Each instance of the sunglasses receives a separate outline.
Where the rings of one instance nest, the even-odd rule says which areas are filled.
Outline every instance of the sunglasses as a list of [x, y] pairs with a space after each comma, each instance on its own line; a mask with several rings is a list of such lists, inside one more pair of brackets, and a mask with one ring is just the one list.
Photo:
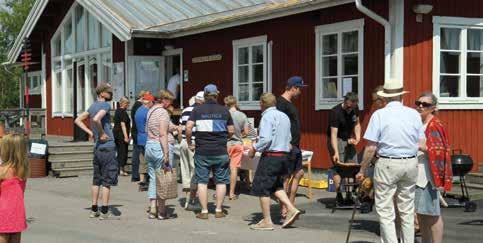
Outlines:
[[428, 108], [433, 106], [433, 104], [425, 102], [417, 101], [415, 101], [415, 105], [418, 107], [423, 106], [421, 107]]

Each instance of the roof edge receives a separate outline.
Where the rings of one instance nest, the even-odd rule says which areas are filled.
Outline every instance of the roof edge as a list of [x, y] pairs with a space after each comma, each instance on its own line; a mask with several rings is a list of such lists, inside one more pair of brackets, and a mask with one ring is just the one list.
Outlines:
[[22, 46], [23, 39], [29, 36], [35, 27], [37, 22], [42, 14], [49, 1], [50, 0], [37, 0], [34, 4], [17, 37], [13, 45], [7, 55], [7, 63], [11, 64], [14, 63], [20, 54]]

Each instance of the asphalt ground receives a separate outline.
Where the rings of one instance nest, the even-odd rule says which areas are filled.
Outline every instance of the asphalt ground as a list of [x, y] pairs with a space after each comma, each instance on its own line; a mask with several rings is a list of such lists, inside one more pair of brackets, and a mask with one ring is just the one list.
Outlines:
[[[111, 196], [111, 211], [118, 216], [114, 219], [103, 221], [89, 218], [91, 177], [65, 178], [60, 179], [50, 178], [32, 179], [28, 181], [25, 196], [29, 228], [22, 234], [23, 242], [115, 242], [119, 243], [130, 242], [257, 242], [265, 243], [276, 242], [300, 243], [305, 242], [345, 242], [352, 209], [338, 210], [334, 213], [325, 205], [331, 203], [335, 195], [323, 190], [315, 190], [313, 200], [305, 197], [306, 189], [301, 187], [299, 197], [297, 197], [297, 207], [307, 212], [289, 229], [281, 229], [278, 205], [273, 201], [272, 212], [274, 220], [277, 224], [274, 231], [268, 232], [251, 231], [248, 224], [256, 223], [262, 217], [258, 199], [247, 194], [246, 190], [242, 189], [239, 199], [234, 201], [224, 201], [229, 214], [227, 218], [215, 219], [213, 214], [208, 221], [196, 219], [194, 213], [182, 209], [180, 205], [184, 199], [180, 191], [180, 200], [169, 200], [170, 209], [177, 218], [163, 221], [148, 219], [145, 210], [147, 203], [146, 192], [137, 192], [137, 186], [127, 177], [121, 177], [119, 185], [113, 188]], [[479, 210], [468, 214], [461, 208], [449, 208], [443, 209], [445, 224], [445, 242], [483, 242], [483, 201], [477, 201]], [[368, 214], [356, 214], [351, 236], [351, 242], [379, 242], [379, 226], [376, 216], [373, 212]], [[210, 209], [214, 212], [214, 206], [210, 202]], [[210, 189], [210, 195], [214, 192]]]

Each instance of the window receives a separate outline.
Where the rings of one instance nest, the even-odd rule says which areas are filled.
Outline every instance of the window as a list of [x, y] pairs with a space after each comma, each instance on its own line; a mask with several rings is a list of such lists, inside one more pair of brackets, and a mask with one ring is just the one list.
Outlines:
[[363, 107], [363, 28], [364, 24], [363, 19], [355, 20], [326, 25], [316, 27], [315, 31], [316, 33], [316, 110], [326, 109], [330, 109], [335, 105], [343, 100], [343, 96], [349, 92], [354, 92], [359, 94], [360, 107]]
[[[75, 3], [62, 22], [53, 36], [51, 41], [52, 51], [52, 106], [53, 116], [73, 116], [74, 110], [74, 105], [78, 106], [76, 112], [81, 112], [94, 102], [96, 98], [95, 88], [97, 87], [99, 81], [110, 82], [112, 78], [111, 71], [112, 64], [111, 41], [111, 32], [106, 28], [100, 24], [94, 16], [89, 14], [81, 5]], [[74, 88], [76, 88], [77, 99], [74, 101]]]
[[37, 71], [35, 72], [29, 72], [27, 76], [28, 76], [29, 83], [28, 81], [29, 89], [29, 93], [32, 95], [41, 95], [42, 91], [42, 84], [41, 75], [41, 71]]
[[259, 109], [259, 100], [262, 93], [268, 91], [267, 78], [267, 37], [265, 36], [251, 38], [238, 40], [233, 41], [233, 49], [234, 53], [233, 57], [233, 74], [234, 78], [233, 89], [234, 96], [237, 97], [241, 109], [248, 110]]
[[433, 49], [433, 91], [440, 99], [440, 108], [455, 109], [462, 109], [483, 108], [483, 19], [477, 19], [446, 17], [433, 17], [434, 26]]

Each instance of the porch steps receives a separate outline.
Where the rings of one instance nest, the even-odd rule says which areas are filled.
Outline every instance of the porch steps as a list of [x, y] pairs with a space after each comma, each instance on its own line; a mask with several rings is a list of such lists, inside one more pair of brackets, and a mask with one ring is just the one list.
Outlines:
[[475, 184], [480, 185], [483, 187], [483, 172], [478, 172], [474, 173], [468, 173], [466, 176], [466, 180], [470, 183], [471, 183]]
[[[87, 175], [93, 175], [93, 169], [92, 165], [93, 155], [93, 150], [94, 144], [91, 142], [58, 142], [49, 143], [49, 154], [48, 161], [51, 166], [51, 175], [58, 177], [71, 177]], [[131, 170], [131, 158], [132, 146], [129, 146], [128, 160], [126, 168], [127, 172]]]

